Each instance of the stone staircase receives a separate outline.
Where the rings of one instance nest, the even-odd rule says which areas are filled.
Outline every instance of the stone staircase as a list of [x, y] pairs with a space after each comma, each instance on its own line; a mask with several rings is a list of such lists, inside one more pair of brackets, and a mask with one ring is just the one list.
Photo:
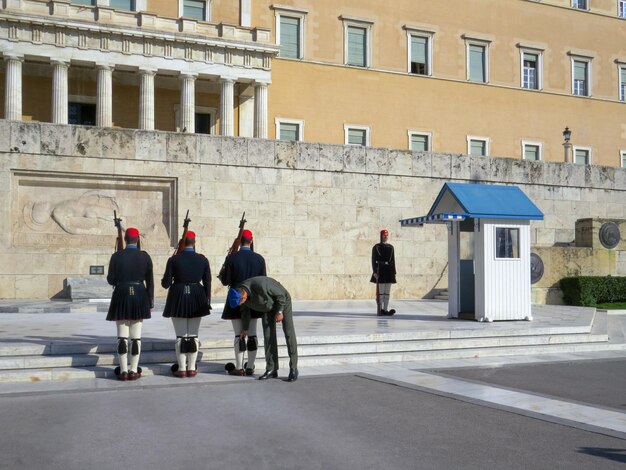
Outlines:
[[[596, 312], [592, 326], [548, 326], [544, 328], [452, 329], [444, 329], [390, 333], [304, 336], [298, 337], [299, 367], [357, 364], [387, 363], [391, 362], [555, 353], [572, 353], [616, 349], [624, 350], [624, 343], [608, 343], [606, 313]], [[114, 339], [109, 342], [99, 344], [51, 342], [34, 344], [24, 343], [4, 343], [0, 345], [0, 382], [60, 380], [101, 377], [112, 377], [116, 360]], [[141, 361], [144, 375], [169, 374], [171, 365], [175, 360], [172, 341], [143, 339]], [[233, 360], [232, 339], [203, 340], [200, 352], [199, 372], [223, 372], [225, 363]], [[280, 344], [281, 368], [289, 367], [284, 341]], [[262, 346], [257, 361], [257, 371], [264, 370]]]

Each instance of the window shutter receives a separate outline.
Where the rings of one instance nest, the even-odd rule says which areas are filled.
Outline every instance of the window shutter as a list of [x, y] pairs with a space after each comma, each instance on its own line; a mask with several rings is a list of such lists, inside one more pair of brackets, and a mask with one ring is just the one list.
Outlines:
[[206, 19], [206, 0], [184, 0], [183, 7], [183, 16], [196, 19], [202, 21]]
[[348, 26], [348, 65], [365, 66], [367, 65], [366, 60], [366, 54], [367, 50], [366, 43], [366, 29], [358, 27]]
[[109, 5], [110, 7], [123, 10], [127, 10], [131, 11], [134, 10], [134, 0], [110, 0]]
[[470, 143], [470, 155], [475, 156], [485, 156], [486, 154], [486, 144], [484, 141], [476, 140], [471, 140]]
[[427, 38], [421, 37], [411, 36], [411, 61], [423, 64], [427, 64]]
[[300, 52], [300, 20], [297, 18], [282, 16], [280, 18], [280, 57], [296, 58], [300, 57], [299, 50]]
[[428, 136], [424, 135], [411, 135], [411, 151], [428, 151]]
[[470, 80], [478, 82], [485, 82], [485, 47], [477, 45], [470, 45], [469, 50], [470, 58], [469, 56], [470, 68]]
[[524, 159], [534, 161], [539, 160], [539, 147], [535, 145], [526, 145], [524, 149]]
[[299, 133], [299, 125], [295, 123], [280, 123], [280, 134], [279, 139], [289, 141], [298, 141]]
[[574, 79], [577, 80], [586, 81], [587, 69], [587, 64], [586, 62], [578, 61], [574, 61]]
[[580, 164], [588, 164], [588, 158], [589, 152], [586, 150], [576, 150], [575, 159], [575, 163]]
[[363, 129], [348, 129], [348, 144], [353, 145], [359, 145], [366, 146], [366, 131]]

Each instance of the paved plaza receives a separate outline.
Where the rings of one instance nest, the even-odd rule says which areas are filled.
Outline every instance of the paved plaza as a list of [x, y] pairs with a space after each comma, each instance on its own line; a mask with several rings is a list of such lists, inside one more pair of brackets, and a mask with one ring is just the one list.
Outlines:
[[[626, 460], [626, 340], [626, 315], [596, 316], [594, 309], [533, 305], [534, 322], [481, 323], [446, 319], [447, 303], [436, 301], [395, 301], [399, 313], [393, 318], [375, 318], [371, 301], [295, 302], [297, 336], [314, 341], [327, 335], [412, 335], [438, 336], [443, 330], [451, 337], [489, 331], [556, 331], [564, 327], [583, 330], [600, 322], [610, 335], [605, 349], [596, 351], [492, 356], [366, 364], [353, 363], [300, 367], [301, 378], [293, 384], [278, 380], [260, 382], [249, 377], [231, 377], [217, 369], [183, 381], [165, 374], [149, 375], [129, 384], [106, 378], [0, 383], [2, 469], [34, 469], [133, 468], [299, 468], [303, 469], [456, 468], [622, 468]], [[0, 302], [0, 340], [2, 348], [57, 343], [113, 343], [114, 327], [104, 320], [104, 304], [35, 302]], [[231, 340], [230, 322], [219, 320], [220, 304], [216, 299], [214, 314], [202, 321], [201, 338]], [[144, 323], [144, 340], [172, 341], [172, 323], [161, 317], [158, 303], [152, 319]]]

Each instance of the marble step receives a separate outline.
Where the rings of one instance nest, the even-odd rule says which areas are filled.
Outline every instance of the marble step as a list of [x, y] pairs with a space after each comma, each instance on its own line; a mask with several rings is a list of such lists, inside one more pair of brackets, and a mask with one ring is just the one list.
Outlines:
[[[407, 361], [415, 361], [515, 355], [531, 355], [557, 353], [564, 354], [571, 354], [595, 351], [626, 351], [626, 344], [588, 343], [569, 343], [567, 344], [553, 344], [522, 346], [506, 346], [482, 348], [428, 350], [371, 354], [352, 354], [300, 357], [298, 366], [301, 370], [301, 375], [306, 375], [306, 367], [320, 367], [334, 365], [361, 364], [380, 364]], [[103, 378], [103, 377], [114, 378], [113, 365], [104, 367], [56, 367], [33, 369], [0, 370], [0, 383], [7, 382], [14, 382], [61, 381], [65, 380]], [[171, 362], [142, 365], [144, 375], [169, 375]], [[200, 362], [198, 366], [199, 373], [224, 373], [224, 363]], [[281, 356], [280, 367], [284, 370], [288, 368], [288, 358]], [[261, 371], [263, 367], [263, 360], [260, 356], [257, 360], [257, 370]]]
[[[529, 337], [541, 335], [558, 335], [585, 334], [590, 333], [591, 326], [571, 326], [517, 329], [497, 328], [491, 328], [487, 327], [471, 328], [460, 330], [434, 330], [412, 331], [400, 333], [351, 334], [341, 335], [298, 336], [298, 345], [315, 344], [344, 344], [378, 342], [387, 342], [419, 340], [453, 339], [472, 338]], [[114, 353], [117, 345], [112, 337], [108, 342], [95, 343], [56, 341], [38, 344], [24, 343], [5, 344], [0, 346], [0, 358], [11, 356], [47, 356], [77, 354], [91, 354]], [[142, 342], [142, 351], [163, 350], [172, 350], [175, 342], [171, 340], [144, 340]], [[225, 348], [232, 347], [232, 338], [224, 339], [201, 339], [202, 349]], [[284, 345], [284, 338], [279, 335], [278, 343]]]
[[[300, 343], [298, 349], [300, 357], [310, 357], [342, 355], [416, 352], [434, 350], [443, 350], [527, 346], [576, 343], [605, 343], [609, 340], [606, 334], [568, 334], [564, 335], [548, 335], [493, 337], [473, 337], [450, 339], [399, 340], [393, 341], [374, 341], [358, 343], [334, 343], [322, 344]], [[115, 348], [111, 347], [104, 351], [90, 351], [86, 353], [47, 355], [17, 355], [0, 357], [0, 370], [49, 368], [58, 367], [75, 367], [106, 366], [114, 364], [116, 360]], [[159, 347], [169, 345], [168, 348], [147, 350], [142, 347], [141, 364], [174, 362], [175, 356], [172, 343], [158, 343]], [[201, 347], [200, 352], [203, 361], [228, 361], [233, 359], [232, 345], [227, 347], [213, 348]], [[279, 351], [280, 355], [286, 355], [286, 347], [280, 344]], [[259, 356], [263, 356], [263, 349], [260, 345]]]

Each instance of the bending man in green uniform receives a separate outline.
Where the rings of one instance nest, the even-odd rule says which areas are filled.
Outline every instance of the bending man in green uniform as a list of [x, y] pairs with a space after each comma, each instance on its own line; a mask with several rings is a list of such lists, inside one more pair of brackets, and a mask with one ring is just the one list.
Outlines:
[[264, 337], [264, 344], [266, 363], [266, 371], [258, 380], [264, 380], [278, 377], [279, 362], [276, 329], [276, 323], [282, 323], [283, 331], [285, 336], [290, 363], [290, 371], [287, 381], [292, 382], [298, 379], [297, 361], [298, 361], [296, 336], [293, 321], [291, 297], [289, 293], [279, 282], [272, 278], [264, 276], [258, 276], [245, 280], [234, 288], [229, 289], [227, 301], [232, 308], [240, 306], [242, 326], [241, 339], [246, 338], [251, 316], [250, 309], [263, 313], [262, 322]]

